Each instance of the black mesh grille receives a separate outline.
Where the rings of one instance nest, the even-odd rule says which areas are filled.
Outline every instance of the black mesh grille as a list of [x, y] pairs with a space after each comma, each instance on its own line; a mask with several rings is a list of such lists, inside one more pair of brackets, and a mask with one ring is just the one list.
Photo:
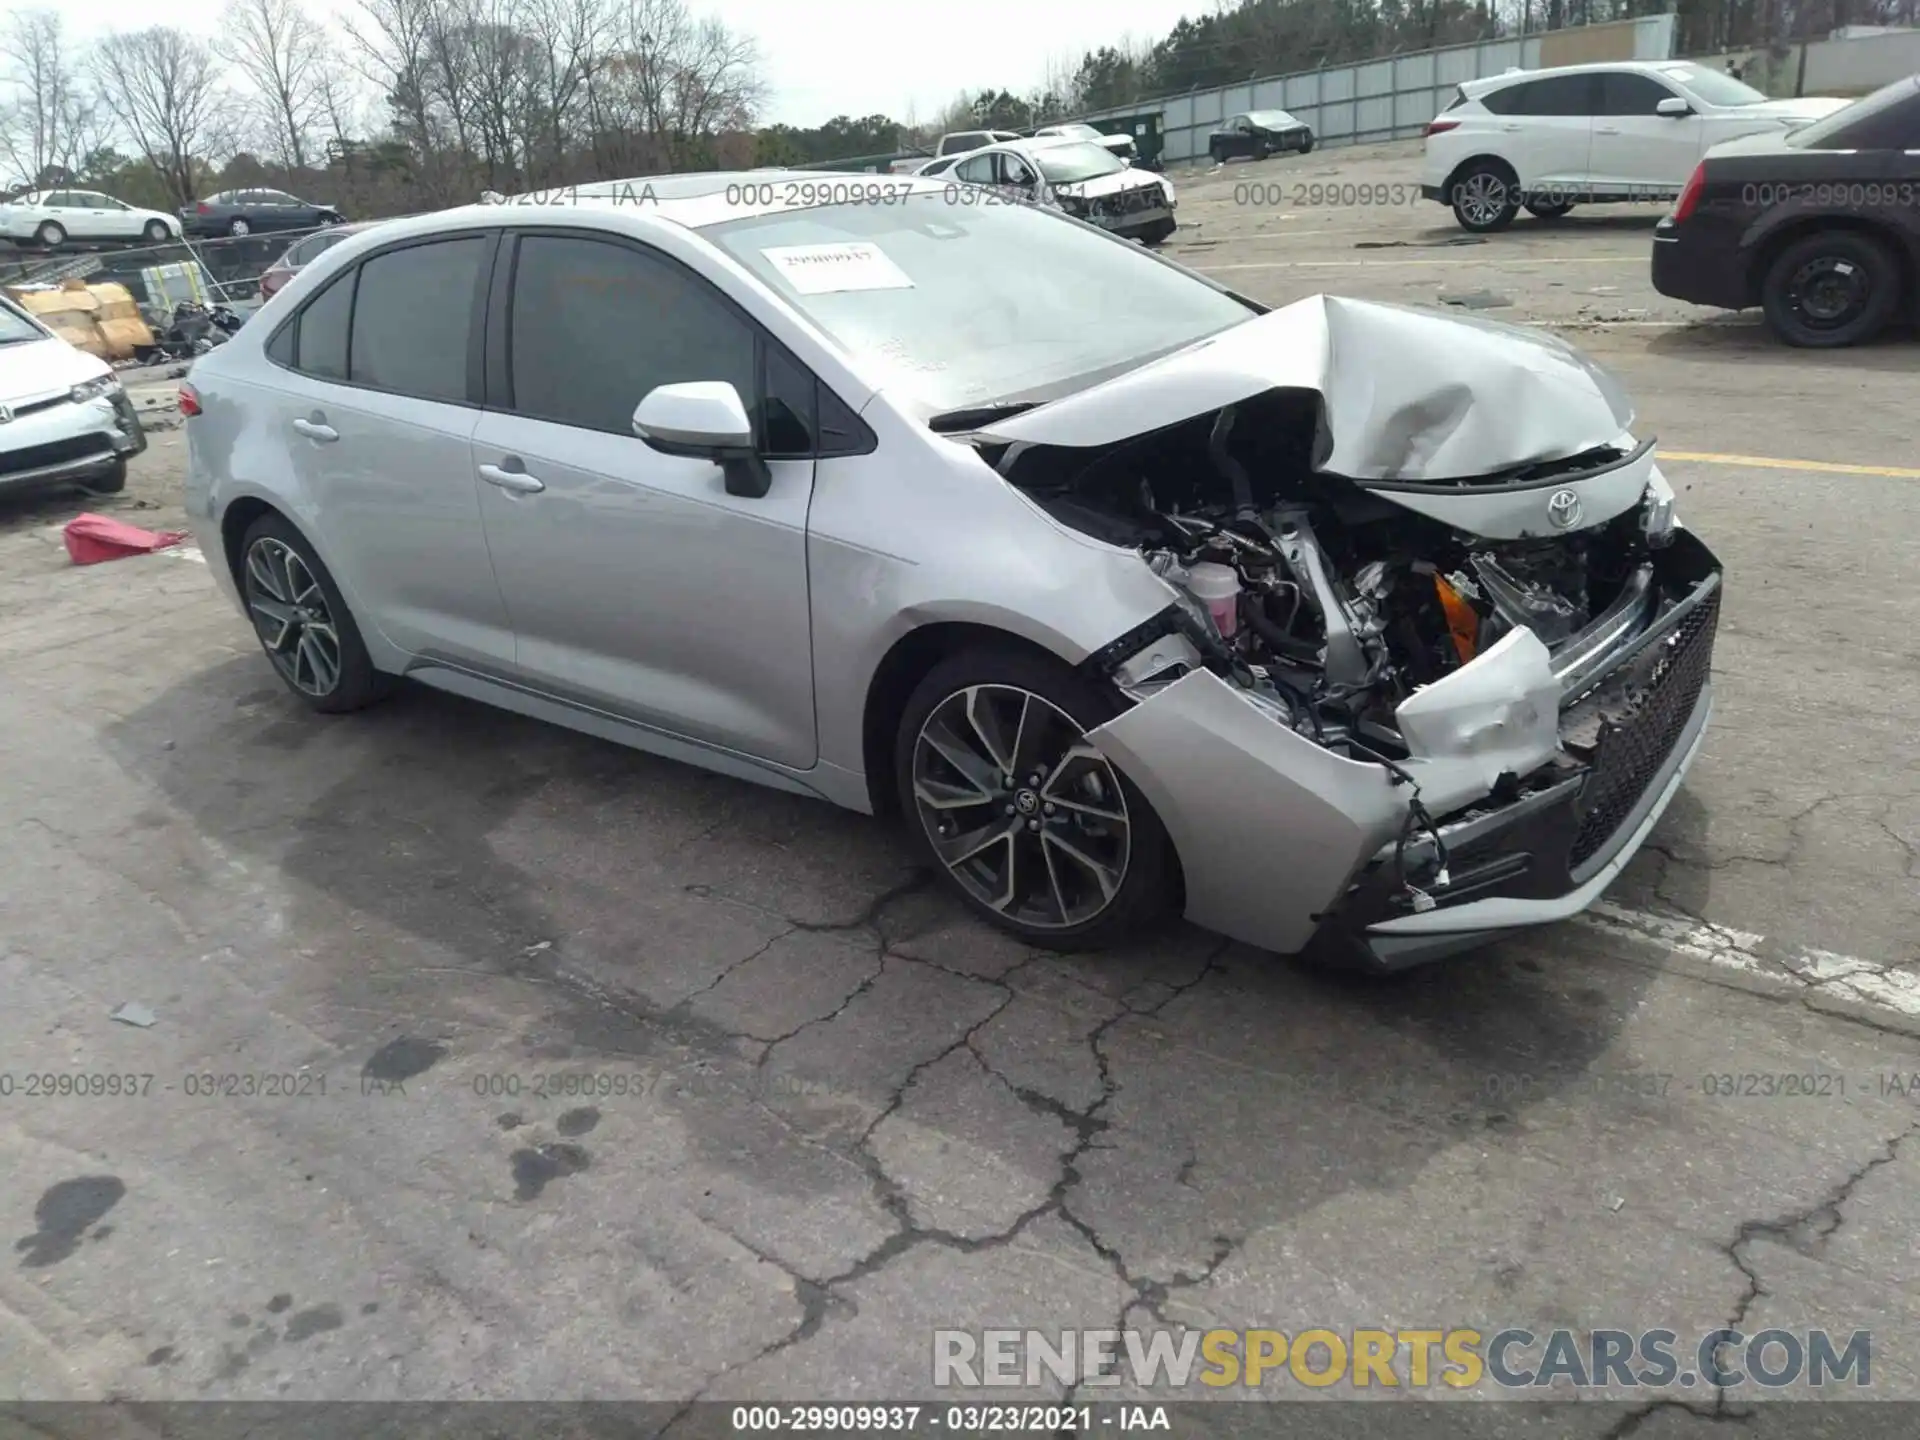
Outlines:
[[[0, 477], [76, 461], [97, 454], [110, 454], [112, 445], [106, 434], [97, 432], [85, 435], [38, 445], [0, 452]], [[0, 440], [4, 440], [4, 431], [0, 429]]]
[[1671, 639], [1658, 642], [1659, 653], [1627, 717], [1604, 728], [1595, 747], [1591, 773], [1581, 795], [1582, 822], [1571, 851], [1570, 864], [1577, 869], [1611, 841], [1672, 752], [1691, 715], [1708, 678], [1721, 596], [1717, 591], [1682, 620]]

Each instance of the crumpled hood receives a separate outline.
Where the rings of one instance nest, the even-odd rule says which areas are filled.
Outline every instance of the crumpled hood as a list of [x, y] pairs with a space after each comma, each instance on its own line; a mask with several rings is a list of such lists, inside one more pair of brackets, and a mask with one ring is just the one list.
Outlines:
[[1135, 189], [1161, 189], [1159, 178], [1151, 173], [1130, 168], [1095, 177], [1084, 181], [1058, 184], [1052, 187], [1059, 195], [1083, 199], [1097, 199]]
[[1633, 424], [1632, 406], [1613, 377], [1565, 342], [1547, 333], [1475, 318], [1450, 316], [1406, 306], [1319, 295], [1282, 307], [1116, 378], [982, 429], [988, 439], [1074, 447], [1105, 445], [1157, 430], [1275, 389], [1313, 391], [1323, 402], [1315, 468], [1352, 479], [1430, 481], [1474, 478], [1538, 462], [1565, 459], [1617, 441]]

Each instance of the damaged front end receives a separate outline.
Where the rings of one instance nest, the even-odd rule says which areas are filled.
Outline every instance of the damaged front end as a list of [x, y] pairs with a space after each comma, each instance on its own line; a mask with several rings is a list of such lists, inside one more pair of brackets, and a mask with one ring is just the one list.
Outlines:
[[[1564, 918], [1587, 906], [1626, 863], [1679, 783], [1706, 726], [1720, 581], [1718, 561], [1673, 518], [1672, 494], [1613, 383], [1557, 340], [1402, 309], [1321, 298], [1260, 318], [1218, 340], [973, 437], [984, 456], [1058, 522], [1137, 553], [1170, 586], [1169, 608], [1085, 662], [1131, 704], [1090, 736], [1154, 803], [1183, 861], [1189, 919], [1275, 951], [1317, 949], [1390, 969], [1471, 947], [1505, 930]], [[1113, 424], [1162, 423], [1098, 442], [1103, 403]], [[1188, 413], [1170, 418], [1146, 397], [1171, 393]]]

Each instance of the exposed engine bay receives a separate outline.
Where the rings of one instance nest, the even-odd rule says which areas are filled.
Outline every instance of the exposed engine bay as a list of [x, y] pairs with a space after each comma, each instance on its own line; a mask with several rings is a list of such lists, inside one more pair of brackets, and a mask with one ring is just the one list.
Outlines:
[[[1005, 446], [990, 454], [1004, 475], [1064, 524], [1111, 543], [1133, 547], [1182, 594], [1189, 638], [1212, 668], [1264, 700], [1296, 731], [1353, 758], [1390, 760], [1406, 756], [1394, 711], [1417, 690], [1458, 670], [1518, 627], [1528, 629], [1548, 648], [1569, 689], [1579, 681], [1581, 665], [1608, 652], [1681, 596], [1660, 596], [1650, 558], [1666, 534], [1638, 504], [1600, 524], [1577, 529], [1577, 503], [1566, 533], [1493, 540], [1430, 517], [1383, 490], [1312, 469], [1318, 395], [1277, 390], [1103, 449]], [[1555, 480], [1593, 474], [1629, 458], [1623, 447], [1605, 447], [1476, 481], [1428, 484], [1424, 493], [1456, 496], [1474, 487], [1541, 487], [1543, 503]]]

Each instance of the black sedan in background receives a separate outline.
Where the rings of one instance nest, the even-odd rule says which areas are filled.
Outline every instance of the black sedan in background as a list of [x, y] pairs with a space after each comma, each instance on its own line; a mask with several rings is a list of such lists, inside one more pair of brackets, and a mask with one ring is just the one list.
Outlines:
[[1280, 110], [1266, 110], [1238, 114], [1228, 119], [1209, 136], [1209, 153], [1216, 164], [1238, 155], [1258, 160], [1276, 152], [1295, 151], [1305, 154], [1313, 148], [1314, 136], [1310, 127], [1287, 112]]
[[1760, 305], [1776, 334], [1794, 346], [1833, 348], [1866, 341], [1897, 319], [1914, 319], [1920, 308], [1920, 108], [1920, 75], [1895, 82], [1842, 110], [1794, 131], [1754, 134], [1709, 148], [1672, 210], [1656, 227], [1652, 261], [1652, 283], [1661, 294], [1693, 303], [1735, 310]]
[[243, 236], [259, 232], [307, 229], [340, 223], [344, 218], [337, 208], [329, 204], [305, 201], [278, 190], [255, 188], [221, 192], [181, 209], [180, 216], [187, 233], [196, 236]]

